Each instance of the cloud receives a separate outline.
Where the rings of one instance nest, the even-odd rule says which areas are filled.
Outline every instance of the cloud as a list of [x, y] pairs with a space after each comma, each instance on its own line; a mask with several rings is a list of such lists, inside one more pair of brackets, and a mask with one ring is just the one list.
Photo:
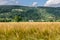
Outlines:
[[38, 4], [38, 2], [34, 2], [33, 1], [32, 6], [37, 6]]
[[60, 7], [60, 0], [48, 0], [45, 4], [44, 6], [53, 7]]
[[2, 0], [0, 0], [0, 5], [6, 4], [8, 1]]
[[0, 0], [0, 5], [16, 5], [20, 3], [16, 0]]

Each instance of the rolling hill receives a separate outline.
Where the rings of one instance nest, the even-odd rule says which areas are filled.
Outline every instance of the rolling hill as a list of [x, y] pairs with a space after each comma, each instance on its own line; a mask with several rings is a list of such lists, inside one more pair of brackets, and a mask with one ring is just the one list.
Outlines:
[[41, 6], [35, 7], [24, 6], [14, 5], [0, 5], [0, 22], [28, 22], [29, 20], [32, 21], [33, 20], [35, 22], [59, 22], [60, 20], [60, 7], [39, 7]]

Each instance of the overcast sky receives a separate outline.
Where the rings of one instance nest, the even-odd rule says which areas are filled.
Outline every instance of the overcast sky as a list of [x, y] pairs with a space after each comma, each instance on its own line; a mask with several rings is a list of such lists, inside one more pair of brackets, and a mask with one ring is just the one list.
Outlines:
[[42, 6], [55, 7], [60, 7], [60, 0], [0, 0], [0, 5], [18, 5], [31, 6]]

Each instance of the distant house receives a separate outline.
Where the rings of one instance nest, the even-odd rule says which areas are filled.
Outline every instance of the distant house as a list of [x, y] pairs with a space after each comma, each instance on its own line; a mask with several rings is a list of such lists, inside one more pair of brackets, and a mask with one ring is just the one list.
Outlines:
[[29, 20], [29, 22], [35, 22], [33, 20]]

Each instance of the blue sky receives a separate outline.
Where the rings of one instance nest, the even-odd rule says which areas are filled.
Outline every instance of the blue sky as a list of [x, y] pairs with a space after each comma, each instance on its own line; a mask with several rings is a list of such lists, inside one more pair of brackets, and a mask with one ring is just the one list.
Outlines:
[[0, 0], [0, 5], [17, 5], [30, 6], [42, 6], [55, 7], [60, 7], [60, 0]]
[[36, 3], [40, 6], [43, 6], [46, 2], [48, 0], [20, 0], [20, 4], [22, 5], [26, 5], [29, 6], [33, 4], [34, 2], [38, 2]]

